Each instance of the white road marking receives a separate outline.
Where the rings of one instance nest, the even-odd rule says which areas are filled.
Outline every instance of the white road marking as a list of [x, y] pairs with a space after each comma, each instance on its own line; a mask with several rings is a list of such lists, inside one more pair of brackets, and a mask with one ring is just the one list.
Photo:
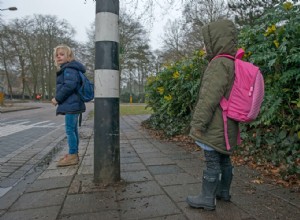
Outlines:
[[0, 187], [0, 198], [6, 194], [6, 193], [12, 189], [12, 186], [4, 188]]
[[0, 123], [0, 137], [8, 136], [9, 135], [22, 131], [30, 129], [35, 127], [46, 128], [52, 128], [60, 126], [61, 125], [55, 125], [55, 123], [52, 123], [48, 121], [43, 121], [32, 124], [29, 123], [32, 123], [28, 120], [21, 120], [17, 121], [14, 121], [19, 123], [15, 124], [10, 124], [12, 123], [11, 121], [6, 123]]

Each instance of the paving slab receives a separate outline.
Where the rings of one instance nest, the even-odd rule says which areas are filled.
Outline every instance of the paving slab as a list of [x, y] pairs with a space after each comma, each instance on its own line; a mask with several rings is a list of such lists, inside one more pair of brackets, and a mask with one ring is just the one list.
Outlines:
[[31, 209], [24, 210], [18, 211], [10, 211], [6, 213], [2, 216], [1, 215], [0, 220], [21, 220], [19, 219], [26, 220], [32, 220], [36, 219], [41, 220], [56, 220], [60, 210], [60, 206], [49, 206], [51, 207], [46, 207]]
[[201, 184], [197, 182], [198, 183], [186, 184], [185, 184], [166, 186], [163, 187], [164, 190], [171, 199], [176, 202], [181, 202], [186, 201], [187, 196], [190, 195], [197, 195], [200, 193], [201, 185]]
[[184, 170], [177, 166], [178, 165], [156, 165], [148, 166], [149, 171], [154, 175], [167, 174], [172, 174], [183, 173], [184, 171]]
[[62, 208], [61, 215], [70, 215], [77, 214], [92, 213], [102, 211], [102, 212], [111, 210], [115, 211], [119, 209], [118, 208], [116, 201], [115, 194], [114, 190], [109, 189], [106, 191], [87, 194], [87, 193], [78, 194], [74, 194], [68, 195], [66, 199]]
[[188, 206], [186, 202], [182, 202], [178, 204], [183, 212], [187, 217], [190, 220], [220, 220], [253, 220], [257, 219], [253, 217], [248, 213], [231, 203], [221, 202], [218, 203], [218, 207], [216, 210], [212, 211], [207, 211], [203, 209], [195, 209]]
[[127, 182], [135, 182], [146, 181], [153, 180], [153, 178], [149, 171], [147, 170], [143, 171], [137, 171], [125, 172], [121, 172], [121, 179]]
[[167, 157], [153, 157], [149, 158], [144, 158], [143, 160], [145, 164], [149, 166], [152, 165], [163, 165], [176, 164], [176, 163]]
[[63, 215], [62, 216], [59, 220], [102, 220], [100, 219], [107, 220], [118, 220], [120, 219], [118, 211], [109, 210], [109, 211], [98, 212], [94, 213], [73, 214]]
[[151, 160], [148, 158], [167, 158], [168, 156], [164, 153], [157, 151], [155, 152], [139, 153], [139, 157], [144, 160], [146, 159]]
[[138, 171], [147, 170], [146, 166], [142, 163], [121, 163], [120, 168], [121, 166], [121, 171]]
[[29, 209], [45, 207], [50, 206], [57, 206], [62, 204], [64, 200], [66, 194], [68, 190], [68, 188], [64, 188], [60, 189], [48, 190], [36, 192], [26, 193], [19, 198], [12, 206], [10, 209], [12, 211]]
[[269, 193], [291, 204], [295, 206], [296, 207], [300, 208], [300, 198], [299, 193], [296, 192], [289, 189], [284, 188], [280, 187], [277, 186], [276, 188], [269, 191]]
[[39, 179], [37, 180], [28, 187], [25, 192], [27, 193], [32, 192], [43, 191], [52, 189], [63, 188], [69, 188], [70, 185], [73, 177], [71, 176], [67, 176], [62, 177], [56, 177], [49, 179]]
[[28, 173], [27, 174], [22, 181], [18, 182], [20, 183], [14, 186], [15, 187], [10, 187], [10, 190], [0, 198], [0, 210], [5, 210], [5, 212], [11, 207], [20, 196], [21, 195], [23, 194], [26, 189], [26, 187], [33, 183], [39, 175], [41, 175], [42, 172], [39, 170], [35, 170]]
[[126, 184], [118, 189], [117, 193], [117, 197], [119, 201], [128, 199], [135, 198], [147, 197], [157, 195], [163, 195], [164, 193], [163, 189], [160, 186], [156, 181], [148, 181], [144, 182], [138, 182]]
[[191, 183], [195, 183], [199, 182], [199, 180], [191, 175], [186, 173], [177, 173], [175, 174], [165, 174], [155, 175], [155, 178], [160, 185], [163, 186], [178, 185]]
[[122, 157], [120, 158], [120, 162], [121, 164], [126, 163], [140, 163], [141, 161], [141, 159], [137, 156], [133, 156], [135, 157]]
[[121, 211], [121, 218], [124, 219], [134, 219], [138, 218], [142, 219], [146, 218], [161, 217], [173, 214], [179, 214], [181, 213], [177, 206], [166, 196], [164, 195], [159, 195], [155, 196], [139, 198], [132, 199], [122, 200], [119, 202]]

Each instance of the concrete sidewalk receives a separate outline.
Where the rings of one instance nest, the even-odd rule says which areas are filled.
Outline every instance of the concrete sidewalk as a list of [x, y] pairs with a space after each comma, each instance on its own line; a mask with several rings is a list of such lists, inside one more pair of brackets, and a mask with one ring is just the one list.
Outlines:
[[204, 165], [203, 152], [189, 153], [175, 143], [165, 142], [154, 139], [139, 124], [149, 116], [121, 116], [120, 123], [121, 182], [110, 186], [97, 185], [93, 184], [93, 164], [94, 156], [93, 118], [89, 118], [85, 121], [80, 129], [81, 140], [80, 145], [80, 164], [76, 166], [61, 168], [56, 167], [57, 160], [68, 151], [66, 146], [39, 175], [36, 179], [26, 186], [24, 193], [20, 194], [17, 200], [4, 209], [0, 210], [1, 220], [28, 219], [73, 219], [101, 219], [105, 220], [116, 219], [149, 219], [154, 220], [215, 219], [242, 220], [259, 219], [263, 220], [268, 219], [299, 219], [300, 213], [300, 200], [299, 193], [294, 193], [282, 187], [264, 183], [259, 185], [252, 182], [260, 175], [244, 166], [235, 167], [235, 174], [232, 186], [232, 202], [217, 201], [217, 209], [213, 211], [189, 208], [185, 201], [187, 195], [198, 194], [201, 187], [201, 176]]

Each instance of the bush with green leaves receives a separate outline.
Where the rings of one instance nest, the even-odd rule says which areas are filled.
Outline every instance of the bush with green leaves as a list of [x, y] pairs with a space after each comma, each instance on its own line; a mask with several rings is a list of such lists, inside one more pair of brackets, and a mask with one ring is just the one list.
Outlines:
[[146, 123], [152, 128], [163, 131], [165, 135], [170, 136], [185, 133], [189, 125], [192, 110], [196, 101], [199, 88], [200, 77], [204, 71], [207, 64], [206, 60], [203, 57], [205, 52], [201, 50], [195, 53], [193, 57], [177, 63], [165, 66], [159, 74], [148, 77], [146, 89], [146, 101], [148, 106], [151, 107], [154, 112]]
[[[249, 157], [254, 158], [258, 164], [270, 163], [279, 167], [283, 177], [294, 177], [299, 178], [300, 172], [300, 58], [300, 17], [299, 6], [286, 2], [275, 6], [257, 21], [257, 25], [250, 27], [244, 27], [239, 33], [239, 43], [246, 51], [244, 58], [260, 67], [265, 79], [265, 96], [259, 117], [255, 122], [248, 124], [242, 124], [241, 129], [242, 145], [236, 148], [238, 154], [243, 155], [245, 159]], [[147, 122], [153, 128], [164, 131], [165, 134], [170, 136], [185, 133], [188, 129], [194, 105], [197, 99], [200, 79], [207, 64], [201, 52], [192, 58], [164, 68], [159, 74], [148, 79], [147, 92], [148, 105], [153, 109], [154, 113]]]
[[265, 97], [259, 119], [249, 125], [244, 126], [242, 136], [244, 140], [245, 150], [241, 153], [250, 155], [255, 157], [258, 162], [270, 162], [277, 166], [281, 166], [282, 175], [291, 174], [300, 174], [300, 72], [300, 16], [299, 7], [289, 2], [277, 5], [261, 17], [256, 26], [243, 28], [240, 33], [239, 43], [246, 49], [246, 54], [248, 59], [260, 67], [264, 75], [265, 81]]

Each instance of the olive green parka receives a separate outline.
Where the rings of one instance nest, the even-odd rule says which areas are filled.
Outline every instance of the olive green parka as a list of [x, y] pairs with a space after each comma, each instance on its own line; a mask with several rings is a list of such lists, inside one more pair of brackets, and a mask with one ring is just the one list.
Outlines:
[[[219, 104], [223, 96], [228, 98], [235, 78], [234, 71], [234, 60], [222, 57], [221, 58], [213, 59], [209, 64], [202, 77], [197, 103], [194, 110], [191, 125], [190, 135], [194, 140], [205, 144], [221, 153], [229, 155], [232, 153], [232, 148], [230, 151], [226, 150], [226, 145], [224, 135], [224, 127], [222, 115], [222, 110]], [[237, 32], [233, 22], [226, 20], [222, 20], [213, 22], [203, 27], [202, 31], [208, 59], [210, 60], [217, 55], [222, 54], [228, 54], [234, 56], [237, 49]], [[238, 126], [239, 126], [238, 122], [228, 119], [228, 135], [231, 148], [237, 144]]]

